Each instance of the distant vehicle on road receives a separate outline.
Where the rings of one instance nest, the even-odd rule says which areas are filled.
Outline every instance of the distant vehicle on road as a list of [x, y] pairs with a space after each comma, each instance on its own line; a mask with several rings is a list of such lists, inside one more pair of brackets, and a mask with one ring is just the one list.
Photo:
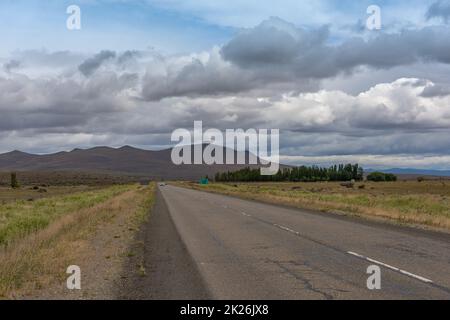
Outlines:
[[165, 183], [159, 183], [159, 186], [162, 187], [168, 185]]

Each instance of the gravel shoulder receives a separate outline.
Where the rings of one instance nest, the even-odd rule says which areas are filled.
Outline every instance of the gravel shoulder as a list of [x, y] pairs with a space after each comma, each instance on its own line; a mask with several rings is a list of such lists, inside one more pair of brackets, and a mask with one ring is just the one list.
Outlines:
[[117, 298], [122, 299], [150, 300], [177, 299], [201, 300], [210, 298], [210, 294], [195, 264], [181, 239], [159, 190], [157, 190], [155, 204], [147, 223], [143, 225], [135, 240], [133, 251], [138, 254], [127, 260], [123, 270], [127, 281], [122, 282], [122, 286], [118, 287]]

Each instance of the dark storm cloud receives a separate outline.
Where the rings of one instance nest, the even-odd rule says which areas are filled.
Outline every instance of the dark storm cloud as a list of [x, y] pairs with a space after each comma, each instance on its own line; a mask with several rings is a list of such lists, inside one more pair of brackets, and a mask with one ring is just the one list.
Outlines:
[[104, 50], [94, 56], [93, 57], [86, 60], [81, 64], [80, 64], [78, 68], [81, 73], [87, 77], [88, 76], [92, 75], [102, 64], [104, 62], [108, 60], [116, 57], [116, 53], [114, 51]]
[[166, 75], [163, 79], [160, 75], [154, 75], [148, 72], [143, 80], [143, 98], [146, 100], [155, 101], [170, 97], [212, 95], [241, 92], [249, 90], [253, 87], [251, 75], [245, 72], [242, 72], [236, 68], [232, 67], [224, 67], [202, 62], [194, 58], [192, 62], [186, 65], [178, 72]]
[[12, 71], [12, 70], [17, 68], [20, 67], [20, 61], [16, 60], [10, 60], [9, 62], [5, 63], [3, 67], [5, 71], [6, 72], [8, 73]]
[[[92, 120], [98, 118], [105, 118], [111, 115], [115, 116], [127, 108], [130, 99], [124, 92], [136, 83], [136, 76], [131, 74], [118, 75], [109, 73], [102, 75], [96, 75], [81, 83], [70, 79], [61, 78], [49, 79], [32, 79], [22, 75], [16, 75], [7, 79], [0, 77], [0, 101], [0, 108], [2, 116], [0, 118], [0, 131], [35, 129], [45, 130], [51, 128], [58, 128], [62, 132], [70, 131], [74, 126], [84, 126], [84, 129], [88, 128]], [[99, 124], [100, 129], [106, 126]]]
[[323, 50], [329, 33], [326, 27], [316, 31], [306, 31], [282, 20], [277, 18], [272, 18], [253, 28], [239, 34], [222, 48], [221, 52], [226, 61], [230, 61], [243, 68], [253, 68], [280, 67], [285, 66], [290, 67], [300, 62], [301, 59], [306, 59], [315, 52]]
[[119, 64], [123, 64], [126, 63], [131, 60], [141, 57], [141, 53], [139, 51], [133, 50], [129, 50], [124, 52], [118, 56], [117, 61]]
[[429, 20], [434, 18], [438, 18], [442, 19], [447, 24], [450, 20], [450, 1], [448, 0], [439, 0], [435, 2], [429, 7], [429, 8], [426, 14], [426, 18]]
[[361, 66], [367, 66], [379, 69], [411, 64], [420, 61], [428, 61], [450, 63], [450, 31], [446, 28], [428, 28], [420, 30], [403, 31], [397, 34], [381, 34], [377, 37], [366, 41], [361, 38], [354, 38], [334, 46], [329, 44], [329, 34], [326, 29], [307, 31], [276, 18], [272, 19], [242, 33], [238, 35], [222, 48], [221, 52], [224, 59], [244, 69], [259, 70], [269, 70], [275, 73], [291, 75], [302, 78], [325, 78], [332, 77], [342, 72], [350, 72], [355, 68]]
[[36, 132], [42, 131], [47, 132], [52, 131], [56, 128], [58, 132], [65, 131], [69, 128], [86, 123], [86, 117], [81, 114], [68, 114], [54, 113], [50, 114], [43, 112], [23, 113], [15, 112], [3, 112], [0, 121], [0, 131], [19, 130], [32, 128]]
[[446, 137], [450, 130], [440, 130], [442, 131], [420, 133], [416, 132], [401, 132], [385, 134], [380, 134], [366, 135], [362, 137], [347, 136], [334, 133], [325, 134], [311, 133], [307, 133], [299, 134], [294, 132], [282, 131], [280, 144], [283, 150], [282, 154], [289, 155], [318, 156], [336, 155], [340, 156], [347, 155], [365, 155], [369, 154], [384, 155], [444, 154], [448, 156], [450, 148], [450, 142]]
[[450, 86], [448, 85], [433, 85], [435, 86], [430, 86], [425, 88], [422, 93], [421, 96], [424, 97], [432, 98], [433, 97], [442, 97], [450, 95]]

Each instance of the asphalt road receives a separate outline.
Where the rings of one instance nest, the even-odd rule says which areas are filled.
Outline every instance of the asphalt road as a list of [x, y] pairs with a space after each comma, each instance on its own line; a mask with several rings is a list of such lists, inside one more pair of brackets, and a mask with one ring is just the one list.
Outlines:
[[[168, 268], [161, 257], [170, 260], [171, 273], [165, 275], [170, 279], [170, 274], [176, 274], [179, 285], [166, 284], [164, 277], [150, 277], [149, 290], [154, 292], [153, 297], [161, 297], [231, 299], [450, 299], [450, 235], [435, 233], [341, 217], [269, 205], [261, 203], [170, 186], [160, 187], [158, 200], [164, 208], [156, 208], [154, 223], [165, 220], [159, 227], [160, 238], [159, 266], [154, 264], [154, 276]], [[381, 290], [368, 290], [367, 285], [367, 267], [377, 265], [381, 270]], [[166, 248], [164, 241], [171, 244], [172, 250]]]

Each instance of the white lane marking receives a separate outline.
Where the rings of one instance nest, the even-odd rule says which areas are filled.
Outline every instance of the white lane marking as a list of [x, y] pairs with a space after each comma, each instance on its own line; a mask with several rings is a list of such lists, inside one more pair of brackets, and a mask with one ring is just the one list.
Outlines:
[[379, 261], [364, 256], [354, 252], [348, 251], [347, 253], [349, 254], [368, 261], [385, 267], [392, 270], [399, 272], [405, 275], [416, 279], [426, 283], [433, 283], [433, 281], [429, 279], [423, 277], [398, 268]]
[[[417, 275], [382, 262], [370, 258], [351, 251], [347, 251], [348, 254], [352, 255], [370, 262], [383, 266], [387, 268], [405, 275], [416, 279], [426, 283], [433, 283], [433, 281], [424, 277]], [[280, 229], [296, 235], [300, 235], [300, 233], [287, 227], [281, 225], [275, 224], [272, 225]], [[245, 212], [241, 212], [241, 214], [247, 217], [253, 217]], [[227, 209], [229, 207], [226, 205], [222, 205], [223, 207]]]
[[283, 230], [294, 234], [299, 235], [300, 233], [291, 229], [287, 227], [276, 224], [272, 224], [276, 227]]

